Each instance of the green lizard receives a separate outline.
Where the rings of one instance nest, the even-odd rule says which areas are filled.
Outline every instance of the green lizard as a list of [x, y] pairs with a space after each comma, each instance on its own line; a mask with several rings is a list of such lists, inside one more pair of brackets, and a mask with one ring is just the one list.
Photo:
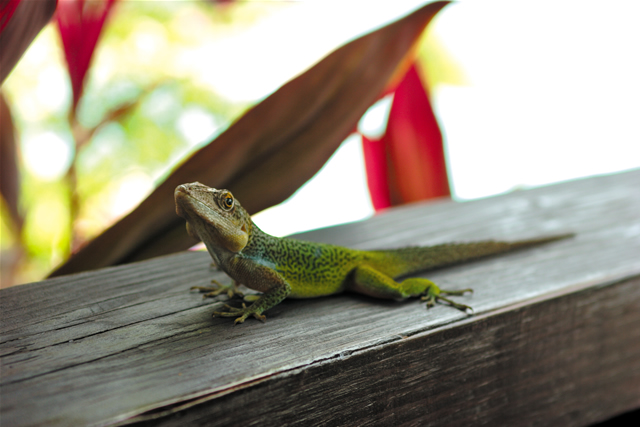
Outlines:
[[214, 317], [237, 317], [234, 323], [242, 323], [249, 315], [265, 322], [263, 312], [273, 307], [286, 298], [311, 298], [352, 291], [379, 298], [392, 299], [419, 297], [430, 307], [441, 300], [460, 310], [472, 310], [469, 306], [455, 302], [445, 296], [462, 295], [472, 289], [445, 291], [426, 278], [408, 278], [398, 283], [395, 278], [417, 272], [570, 237], [570, 234], [511, 242], [487, 241], [444, 244], [426, 247], [409, 247], [400, 249], [363, 251], [326, 244], [274, 237], [263, 232], [252, 221], [250, 216], [228, 190], [212, 188], [197, 182], [178, 186], [175, 191], [176, 213], [187, 221], [187, 230], [190, 235], [203, 241], [216, 266], [233, 279], [232, 286], [224, 287], [214, 281], [217, 287], [192, 287], [213, 296], [226, 292], [232, 297], [240, 283], [262, 293], [251, 305], [238, 308], [225, 305], [226, 311], [212, 313]]

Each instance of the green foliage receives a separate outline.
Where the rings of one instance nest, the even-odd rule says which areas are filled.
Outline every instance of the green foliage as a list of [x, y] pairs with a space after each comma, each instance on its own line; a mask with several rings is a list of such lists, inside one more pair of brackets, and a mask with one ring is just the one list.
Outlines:
[[[246, 102], [238, 104], [220, 97], [210, 88], [191, 78], [180, 67], [180, 54], [201, 44], [196, 35], [204, 29], [208, 29], [204, 36], [232, 31], [258, 19], [254, 8], [217, 8], [198, 2], [119, 2], [101, 36], [75, 117], [70, 113], [71, 91], [59, 37], [54, 24], [50, 24], [37, 38], [4, 84], [3, 91], [12, 110], [18, 140], [22, 142], [23, 162], [21, 166], [21, 204], [26, 217], [22, 235], [16, 237], [3, 205], [2, 219], [3, 251], [19, 242], [23, 252], [10, 280], [16, 283], [38, 279], [69, 256], [70, 251], [93, 237], [142, 199], [182, 158], [223, 129], [247, 108]], [[42, 171], [29, 166], [30, 151], [24, 149], [36, 136], [51, 131], [69, 145], [70, 171], [63, 166], [55, 176], [43, 176]], [[185, 111], [196, 111], [213, 123], [213, 133], [202, 135], [200, 140], [189, 139], [180, 120]], [[198, 30], [185, 28], [186, 19], [198, 21]], [[77, 198], [78, 210], [74, 212], [70, 203], [72, 192]], [[65, 161], [64, 156], [47, 159], [52, 163]]]

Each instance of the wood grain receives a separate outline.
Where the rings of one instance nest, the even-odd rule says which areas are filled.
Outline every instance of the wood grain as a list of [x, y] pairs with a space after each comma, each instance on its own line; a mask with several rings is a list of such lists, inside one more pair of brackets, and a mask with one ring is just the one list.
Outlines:
[[[485, 315], [393, 342], [372, 351], [357, 352], [337, 360], [281, 374], [236, 392], [201, 402], [184, 411], [175, 411], [169, 416], [148, 414], [145, 425], [170, 426], [201, 425], [214, 420], [217, 425], [426, 425], [585, 425], [640, 405], [640, 330], [636, 313], [640, 308], [640, 277], [609, 286], [603, 291], [588, 289]], [[613, 330], [625, 330], [628, 340], [620, 340]]]
[[203, 301], [200, 295], [188, 292], [188, 286], [206, 284], [212, 277], [225, 282], [223, 274], [210, 270], [207, 253], [187, 252], [133, 264], [62, 277], [0, 291], [0, 411], [2, 425], [103, 425], [138, 422], [170, 424], [363, 424], [539, 423], [588, 424], [640, 406], [640, 193], [640, 170], [586, 179], [466, 203], [440, 202], [401, 207], [363, 222], [307, 233], [302, 238], [365, 248], [375, 248], [491, 238], [515, 239], [572, 231], [578, 237], [545, 246], [424, 274], [449, 289], [475, 287], [475, 294], [458, 299], [474, 307], [475, 317], [441, 305], [428, 311], [416, 301], [390, 302], [354, 295], [285, 302], [267, 312], [267, 323], [249, 321], [234, 327], [231, 320], [210, 318], [219, 301]]

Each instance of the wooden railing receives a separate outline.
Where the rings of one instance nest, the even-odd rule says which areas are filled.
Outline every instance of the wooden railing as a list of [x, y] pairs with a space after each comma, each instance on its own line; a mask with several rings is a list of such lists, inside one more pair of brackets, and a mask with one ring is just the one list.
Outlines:
[[397, 208], [363, 222], [306, 233], [298, 237], [360, 248], [379, 248], [492, 238], [510, 240], [575, 231], [576, 238], [423, 274], [446, 288], [475, 288], [475, 294], [456, 299], [476, 309], [472, 316], [442, 305], [428, 310], [416, 300], [394, 302], [353, 295], [286, 301], [267, 312], [266, 324], [252, 319], [234, 327], [231, 319], [210, 318], [221, 300], [206, 300], [188, 290], [191, 285], [205, 285], [213, 278], [226, 282], [224, 274], [210, 270], [208, 253], [186, 252], [138, 263], [56, 278], [0, 291], [1, 321], [0, 425], [105, 425], [144, 422], [149, 425], [398, 425], [539, 424], [570, 425], [591, 424], [640, 407], [640, 170], [613, 175], [591, 178], [464, 203], [436, 202]]

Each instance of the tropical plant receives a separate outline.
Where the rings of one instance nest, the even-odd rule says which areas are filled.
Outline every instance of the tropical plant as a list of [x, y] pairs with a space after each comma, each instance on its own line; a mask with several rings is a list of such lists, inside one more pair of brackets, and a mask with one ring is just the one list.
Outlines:
[[[79, 220], [97, 182], [112, 179], [99, 168], [87, 173], [82, 154], [94, 149], [102, 132], [113, 123], [130, 130], [146, 118], [139, 112], [159, 91], [176, 90], [177, 85], [189, 86], [188, 82], [162, 80], [141, 83], [136, 94], [113, 98], [108, 106], [92, 103], [91, 94], [85, 91], [93, 57], [106, 24], [117, 1], [92, 2], [81, 0], [59, 1], [55, 17], [71, 80], [72, 98], [67, 119], [75, 153], [62, 180], [68, 199], [68, 227], [71, 232], [67, 245], [74, 253], [54, 274], [64, 274], [137, 260], [185, 249], [196, 243], [184, 232], [184, 223], [174, 214], [173, 189], [183, 182], [200, 181], [210, 186], [229, 188], [250, 212], [254, 213], [285, 200], [317, 172], [348, 135], [357, 131], [357, 123], [370, 106], [383, 96], [393, 95], [386, 131], [379, 139], [363, 137], [367, 176], [373, 204], [378, 210], [406, 202], [449, 195], [442, 139], [416, 59], [417, 47], [425, 27], [448, 2], [429, 3], [407, 16], [341, 47], [246, 111], [232, 124], [209, 142], [183, 159], [175, 169], [161, 177], [162, 181], [140, 205], [86, 244]], [[5, 155], [16, 149], [15, 138], [2, 134], [2, 178], [3, 218], [7, 212], [15, 246], [30, 252], [21, 228], [25, 217], [20, 209], [19, 172], [14, 155]], [[11, 31], [14, 20], [19, 20], [22, 1], [9, 1], [3, 12], [0, 41], [20, 36]], [[158, 143], [152, 149], [164, 164], [176, 151]], [[9, 105], [2, 108], [3, 129], [12, 129]], [[217, 109], [238, 112], [243, 106], [224, 105], [224, 101], [214, 101]], [[123, 163], [136, 165], [136, 157], [126, 153], [121, 159]], [[140, 134], [140, 140], [151, 139]]]

